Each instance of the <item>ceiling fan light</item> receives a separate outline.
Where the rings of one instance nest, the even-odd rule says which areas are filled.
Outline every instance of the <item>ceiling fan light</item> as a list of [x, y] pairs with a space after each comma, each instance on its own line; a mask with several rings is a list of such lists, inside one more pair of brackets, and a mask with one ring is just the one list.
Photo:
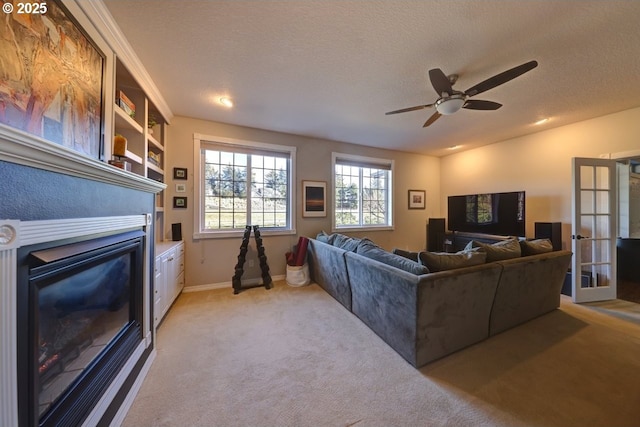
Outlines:
[[443, 115], [448, 115], [453, 114], [459, 110], [464, 105], [465, 101], [464, 96], [455, 95], [447, 98], [441, 98], [436, 102], [435, 107], [438, 112]]

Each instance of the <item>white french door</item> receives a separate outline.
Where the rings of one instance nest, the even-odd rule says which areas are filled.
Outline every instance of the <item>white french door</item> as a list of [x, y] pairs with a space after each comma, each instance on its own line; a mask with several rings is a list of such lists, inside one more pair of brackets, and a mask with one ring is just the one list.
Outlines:
[[573, 252], [572, 269], [572, 298], [575, 303], [616, 299], [616, 244], [617, 222], [617, 176], [615, 160], [583, 158], [573, 158], [572, 171], [573, 190], [572, 205], [573, 220], [572, 225], [572, 248]]

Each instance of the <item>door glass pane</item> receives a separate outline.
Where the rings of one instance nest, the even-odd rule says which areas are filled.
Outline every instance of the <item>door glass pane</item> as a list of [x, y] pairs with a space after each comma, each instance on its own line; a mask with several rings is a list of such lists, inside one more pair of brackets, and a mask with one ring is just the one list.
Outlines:
[[610, 181], [609, 176], [609, 167], [595, 167], [595, 188], [603, 190], [608, 190]]
[[576, 228], [578, 234], [584, 237], [593, 237], [593, 231], [595, 227], [594, 220], [595, 222], [595, 217], [592, 215], [582, 215], [580, 218], [581, 222]]
[[580, 200], [581, 212], [584, 214], [591, 214], [595, 213], [594, 210], [594, 200], [595, 196], [593, 191], [589, 190], [582, 190], [580, 193], [581, 202]]
[[590, 166], [580, 166], [580, 189], [594, 189], [594, 167]]
[[604, 263], [609, 263], [611, 260], [609, 248], [611, 242], [607, 239], [608, 240], [598, 240], [594, 242], [594, 250], [596, 251], [595, 255], [599, 262]]
[[580, 263], [585, 264], [589, 264], [593, 262], [593, 241], [589, 239], [582, 239], [578, 241], [581, 248], [581, 256]]
[[596, 216], [595, 219], [595, 228], [593, 234], [593, 238], [610, 238], [609, 232], [610, 220], [610, 216]]
[[605, 214], [609, 214], [610, 212], [609, 195], [609, 191], [598, 191], [595, 193], [596, 201], [595, 207], [596, 213]]
[[603, 265], [597, 265], [593, 267], [592, 272], [593, 270], [593, 276], [592, 274], [593, 279], [592, 284], [595, 287], [607, 287], [611, 285], [610, 279], [611, 275], [611, 266], [607, 264]]

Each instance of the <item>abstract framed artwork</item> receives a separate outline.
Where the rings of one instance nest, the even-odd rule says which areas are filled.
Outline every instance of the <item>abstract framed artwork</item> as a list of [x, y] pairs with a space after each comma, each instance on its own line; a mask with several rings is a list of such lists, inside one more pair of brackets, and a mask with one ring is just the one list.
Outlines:
[[408, 209], [426, 209], [425, 201], [426, 195], [426, 190], [408, 190]]
[[303, 217], [326, 217], [327, 214], [326, 209], [326, 182], [322, 181], [302, 181], [303, 209]]
[[24, 19], [17, 12], [7, 15], [6, 23], [9, 27], [5, 34], [7, 38], [0, 51], [0, 60], [3, 70], [0, 86], [0, 124], [15, 128], [97, 159], [102, 159], [104, 152], [103, 132], [105, 104], [105, 77], [106, 57], [62, 3], [58, 0], [43, 2], [46, 7]]

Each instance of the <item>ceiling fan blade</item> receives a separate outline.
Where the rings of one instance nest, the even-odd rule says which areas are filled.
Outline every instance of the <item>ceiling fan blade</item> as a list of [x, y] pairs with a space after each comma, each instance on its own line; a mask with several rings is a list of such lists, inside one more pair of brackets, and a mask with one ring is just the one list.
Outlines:
[[[451, 95], [453, 93], [453, 89], [448, 77], [444, 73], [441, 69], [438, 68], [429, 70], [429, 76], [431, 83], [433, 87], [440, 97], [445, 96]], [[449, 94], [444, 96], [443, 93]]]
[[436, 111], [424, 124], [423, 127], [427, 127], [437, 120], [441, 115], [440, 113]]
[[405, 108], [388, 112], [385, 113], [385, 115], [389, 115], [394, 114], [401, 113], [418, 110], [431, 107], [434, 105], [432, 104], [428, 104], [426, 105], [422, 105], [413, 107]]
[[496, 110], [500, 108], [502, 104], [496, 102], [483, 100], [467, 100], [461, 108], [476, 110]]
[[473, 96], [503, 84], [537, 67], [538, 62], [534, 60], [513, 68], [496, 75], [474, 86], [465, 91], [465, 95], [469, 96]]

